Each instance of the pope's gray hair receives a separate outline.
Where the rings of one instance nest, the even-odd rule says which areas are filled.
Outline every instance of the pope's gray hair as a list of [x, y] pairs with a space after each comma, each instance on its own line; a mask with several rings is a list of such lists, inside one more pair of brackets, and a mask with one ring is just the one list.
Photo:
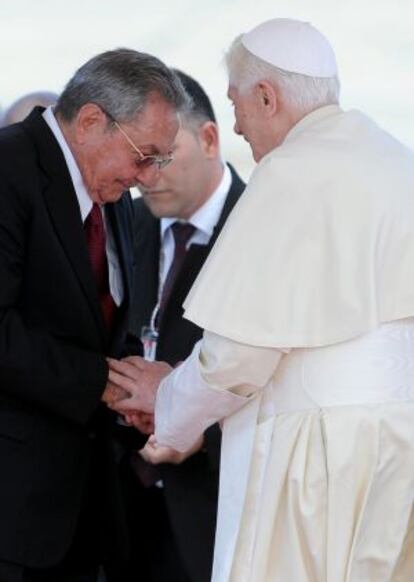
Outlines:
[[121, 122], [129, 122], [134, 120], [144, 108], [150, 93], [156, 93], [178, 111], [185, 110], [188, 105], [188, 98], [178, 76], [162, 62], [154, 56], [129, 49], [122, 48], [99, 54], [91, 59], [78, 70], [66, 86], [60, 97], [56, 106], [56, 113], [66, 121], [72, 121], [81, 107], [88, 103], [95, 103], [113, 118]]
[[243, 93], [250, 89], [259, 82], [265, 80], [277, 86], [289, 105], [299, 110], [309, 112], [324, 105], [337, 104], [339, 100], [340, 84], [337, 76], [325, 78], [308, 76], [283, 70], [272, 65], [253, 55], [242, 43], [242, 34], [234, 40], [225, 57], [229, 78], [229, 83]]

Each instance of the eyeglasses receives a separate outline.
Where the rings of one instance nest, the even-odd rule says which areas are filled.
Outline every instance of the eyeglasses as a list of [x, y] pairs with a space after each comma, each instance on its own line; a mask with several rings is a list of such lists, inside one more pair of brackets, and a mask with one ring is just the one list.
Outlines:
[[140, 157], [135, 162], [137, 167], [140, 169], [144, 169], [149, 167], [153, 165], [157, 166], [159, 170], [164, 168], [174, 159], [172, 152], [165, 155], [157, 154], [146, 155], [137, 147], [127, 133], [113, 117], [101, 107], [102, 110], [108, 118], [111, 121], [124, 137], [128, 143], [138, 155]]
[[160, 170], [166, 167], [173, 159], [173, 154], [169, 153], [165, 155], [157, 154], [146, 155], [142, 153], [140, 149], [136, 146], [128, 135], [125, 131], [115, 119], [114, 124], [130, 145], [139, 156], [139, 158], [136, 162], [137, 167], [142, 168], [146, 168], [154, 165], [158, 166], [159, 171]]

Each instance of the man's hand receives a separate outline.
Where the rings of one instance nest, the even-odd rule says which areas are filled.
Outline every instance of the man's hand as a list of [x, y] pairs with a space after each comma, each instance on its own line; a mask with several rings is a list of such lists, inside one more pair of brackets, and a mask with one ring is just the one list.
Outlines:
[[129, 393], [124, 390], [118, 386], [109, 381], [108, 381], [106, 385], [105, 389], [101, 397], [101, 400], [110, 407], [116, 403], [117, 401], [122, 400], [129, 397]]
[[151, 435], [146, 444], [139, 452], [139, 453], [144, 460], [155, 465], [162, 463], [180, 464], [202, 448], [204, 441], [204, 436], [202, 435], [191, 448], [183, 453], [176, 450], [170, 447], [158, 445], [154, 435]]
[[109, 406], [119, 413], [126, 415], [132, 412], [141, 411], [148, 413], [153, 413], [154, 409], [156, 392], [161, 381], [173, 369], [166, 362], [149, 362], [138, 356], [131, 356], [120, 361], [109, 358], [107, 359], [109, 366], [109, 382], [126, 392], [130, 396], [121, 400], [117, 399]]
[[142, 433], [149, 435], [154, 432], [154, 415], [143, 412], [137, 411], [136, 412], [125, 415], [125, 422], [130, 425], [134, 427]]

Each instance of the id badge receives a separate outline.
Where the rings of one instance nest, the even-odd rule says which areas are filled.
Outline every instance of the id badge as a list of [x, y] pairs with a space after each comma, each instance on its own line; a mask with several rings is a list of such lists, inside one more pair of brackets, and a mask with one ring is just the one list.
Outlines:
[[150, 326], [142, 326], [141, 330], [141, 334], [140, 338], [143, 346], [144, 355], [144, 359], [148, 361], [155, 361], [156, 355], [158, 336], [157, 330]]

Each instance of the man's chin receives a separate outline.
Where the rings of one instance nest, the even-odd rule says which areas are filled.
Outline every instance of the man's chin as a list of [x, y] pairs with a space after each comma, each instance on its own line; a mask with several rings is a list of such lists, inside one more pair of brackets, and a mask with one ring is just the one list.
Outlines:
[[259, 163], [264, 156], [264, 153], [262, 152], [255, 151], [252, 147], [252, 154], [253, 158], [256, 163]]
[[126, 190], [126, 188], [121, 189], [119, 188], [115, 190], [102, 190], [95, 192], [94, 196], [92, 199], [100, 204], [113, 203], [118, 201]]
[[168, 207], [168, 206], [161, 203], [157, 204], [155, 201], [145, 197], [143, 197], [145, 203], [149, 209], [152, 214], [157, 218], [161, 219], [162, 218], [167, 218], [176, 217], [176, 212], [173, 211], [175, 210]]

